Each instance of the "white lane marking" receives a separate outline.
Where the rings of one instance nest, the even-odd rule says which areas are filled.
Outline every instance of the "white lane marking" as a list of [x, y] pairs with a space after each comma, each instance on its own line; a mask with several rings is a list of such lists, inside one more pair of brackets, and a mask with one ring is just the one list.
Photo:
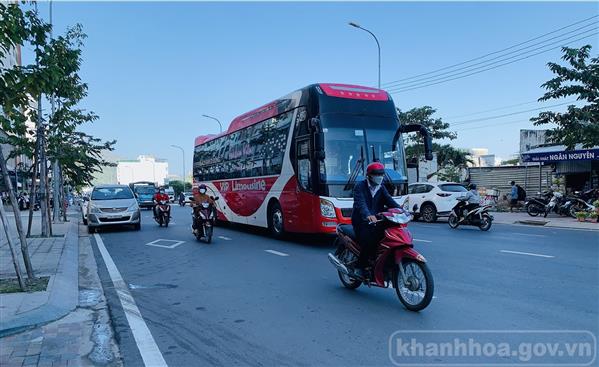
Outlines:
[[539, 237], [546, 237], [546, 235], [532, 234], [518, 233], [514, 233], [512, 234], [524, 236]]
[[290, 255], [282, 252], [281, 252], [273, 250], [264, 250], [264, 251], [275, 255], [281, 256], [285, 257]]
[[[164, 248], [173, 249], [178, 246], [184, 243], [185, 241], [170, 240], [164, 239], [158, 239], [151, 242], [144, 244], [147, 246], [151, 246]], [[165, 244], [167, 243], [171, 243], [169, 245]], [[162, 243], [164, 244], [159, 244]]]
[[413, 239], [414, 242], [422, 242], [427, 243], [431, 243], [433, 242], [429, 240], [419, 239]]
[[112, 281], [133, 335], [145, 366], [167, 366], [167, 365], [153, 337], [138, 308], [134, 299], [128, 289], [127, 285], [124, 281], [112, 258], [108, 252], [99, 234], [94, 234], [95, 239], [99, 250], [106, 265], [110, 277]]
[[229, 241], [233, 239], [230, 238], [225, 236], [218, 236], [219, 239], [225, 240]]
[[555, 256], [540, 254], [524, 252], [515, 251], [505, 250], [500, 250], [500, 252], [504, 253], [508, 253], [515, 254], [533, 256], [547, 258], [554, 258]]

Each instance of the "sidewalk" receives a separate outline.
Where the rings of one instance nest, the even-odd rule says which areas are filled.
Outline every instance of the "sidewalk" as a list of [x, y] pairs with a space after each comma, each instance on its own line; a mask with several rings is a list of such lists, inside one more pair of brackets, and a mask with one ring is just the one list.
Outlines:
[[[99, 366], [120, 367], [122, 364], [114, 338], [107, 305], [90, 242], [84, 226], [77, 225], [75, 218], [71, 218], [73, 222], [69, 229], [75, 228], [74, 234], [79, 238], [74, 248], [77, 258], [78, 267], [71, 282], [76, 285], [76, 309], [59, 319], [14, 335], [5, 336], [0, 339], [0, 366], [7, 367], [23, 367], [36, 366], [40, 367]], [[65, 240], [66, 245], [63, 254], [70, 244]]]
[[599, 231], [599, 223], [585, 222], [578, 222], [575, 218], [560, 216], [554, 214], [550, 214], [545, 218], [542, 216], [533, 217], [524, 212], [492, 212], [494, 219], [494, 223], [505, 224], [510, 224], [533, 225], [541, 227], [566, 228], [573, 229], [595, 230]]
[[[78, 295], [78, 221], [75, 211], [70, 217], [70, 222], [62, 223], [53, 223], [53, 238], [28, 238], [29, 252], [36, 277], [45, 276], [50, 277], [46, 291], [26, 293], [9, 293], [0, 295], [0, 337], [18, 332], [41, 325], [65, 316], [76, 307]], [[15, 274], [11, 256], [6, 237], [3, 231], [0, 236], [0, 278], [15, 278]], [[20, 248], [16, 250], [19, 256], [23, 276], [26, 276]], [[32, 234], [39, 233], [39, 221], [34, 220]], [[14, 222], [8, 218], [15, 235]], [[19, 246], [19, 239], [15, 237], [13, 243]]]

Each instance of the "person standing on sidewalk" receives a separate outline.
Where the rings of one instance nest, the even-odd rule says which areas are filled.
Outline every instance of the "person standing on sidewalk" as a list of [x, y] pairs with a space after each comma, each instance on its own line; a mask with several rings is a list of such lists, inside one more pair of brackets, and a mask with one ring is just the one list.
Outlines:
[[510, 212], [513, 212], [513, 208], [516, 207], [517, 207], [518, 199], [518, 188], [514, 181], [511, 181], [510, 205]]

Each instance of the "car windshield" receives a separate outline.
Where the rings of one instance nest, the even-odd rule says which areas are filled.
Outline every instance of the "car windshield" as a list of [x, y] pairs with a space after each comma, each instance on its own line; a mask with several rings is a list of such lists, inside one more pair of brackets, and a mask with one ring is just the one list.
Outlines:
[[156, 191], [154, 187], [150, 186], [139, 186], [135, 188], [135, 191], [139, 194], [152, 194], [152, 196], [155, 192]]
[[93, 190], [91, 197], [92, 200], [105, 200], [126, 199], [132, 199], [133, 195], [131, 191], [128, 187], [112, 187], [110, 188], [97, 188]]
[[466, 192], [467, 190], [465, 187], [459, 184], [442, 184], [438, 186], [442, 191], [449, 192]]

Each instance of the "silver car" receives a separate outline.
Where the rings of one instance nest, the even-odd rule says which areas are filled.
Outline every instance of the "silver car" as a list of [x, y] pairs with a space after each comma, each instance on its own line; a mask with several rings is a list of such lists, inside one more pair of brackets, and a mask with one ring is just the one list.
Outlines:
[[93, 188], [87, 207], [87, 218], [88, 232], [93, 233], [99, 227], [103, 226], [126, 225], [132, 225], [136, 231], [141, 228], [141, 221], [140, 208], [134, 195], [128, 185], [100, 185]]

